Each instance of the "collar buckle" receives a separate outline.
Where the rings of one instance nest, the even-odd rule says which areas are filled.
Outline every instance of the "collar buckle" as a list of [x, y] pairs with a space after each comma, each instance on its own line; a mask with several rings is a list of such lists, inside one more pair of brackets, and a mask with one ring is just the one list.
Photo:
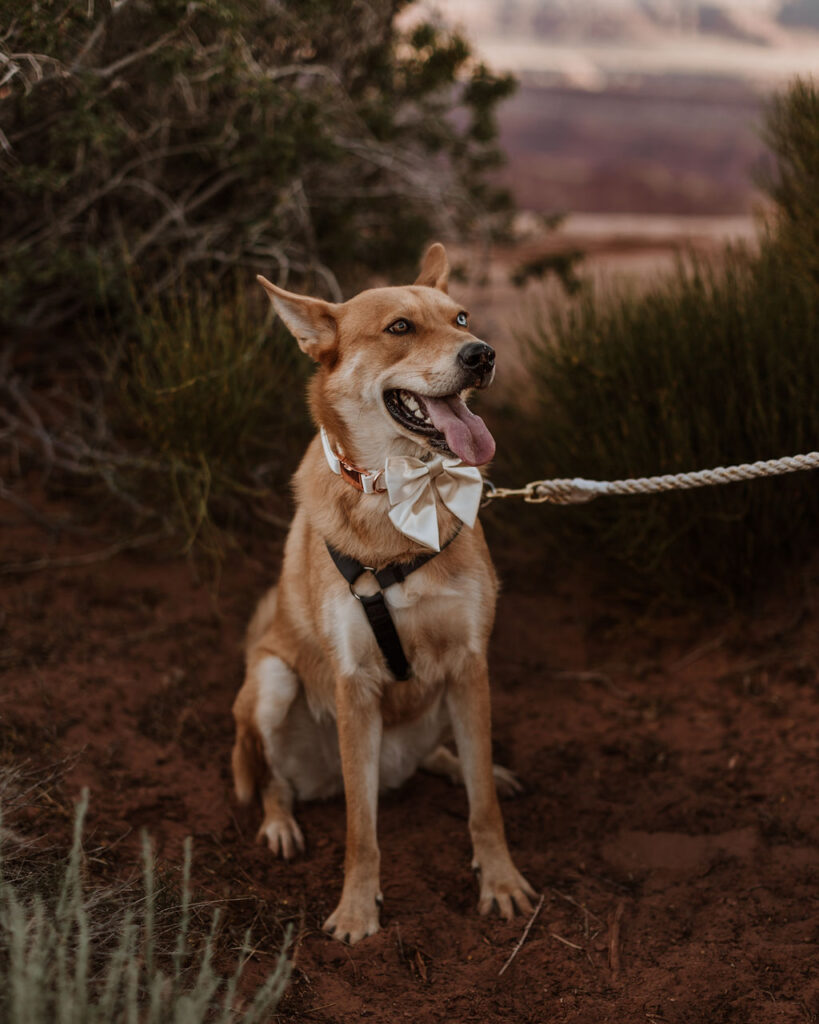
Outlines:
[[320, 434], [325, 457], [332, 472], [341, 477], [358, 490], [366, 494], [385, 493], [387, 488], [375, 486], [383, 474], [384, 470], [370, 471], [364, 470], [354, 466], [346, 461], [333, 450], [323, 425], [320, 429]]

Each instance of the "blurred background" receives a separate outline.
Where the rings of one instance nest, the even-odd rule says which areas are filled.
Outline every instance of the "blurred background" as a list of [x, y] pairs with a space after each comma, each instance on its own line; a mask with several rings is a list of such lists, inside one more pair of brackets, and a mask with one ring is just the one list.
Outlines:
[[515, 96], [504, 105], [499, 135], [510, 164], [505, 176], [522, 208], [545, 212], [559, 209], [581, 214], [642, 214], [737, 217], [752, 213], [755, 198], [752, 175], [764, 156], [760, 128], [765, 99], [794, 76], [813, 72], [819, 64], [819, 8], [815, 3], [768, 0], [727, 0], [705, 3], [688, 0], [599, 0], [494, 3], [475, 1], [440, 5], [448, 20], [461, 24], [493, 68], [515, 72], [521, 84]]
[[[819, 63], [819, 4], [813, 0], [613, 0], [428, 3], [235, 0], [195, 4], [50, 0], [35, 5], [7, 2], [0, 82], [0, 321], [4, 326], [5, 425], [21, 487], [47, 456], [44, 479], [95, 491], [95, 507], [120, 507], [218, 564], [234, 527], [288, 522], [287, 482], [310, 431], [301, 396], [309, 370], [252, 283], [259, 271], [286, 286], [339, 301], [368, 285], [411, 279], [425, 245], [440, 238], [450, 247], [457, 287], [483, 333], [500, 351], [498, 383], [485, 408], [502, 412], [495, 478], [506, 485], [551, 476], [639, 476], [794, 454], [815, 444], [817, 421], [805, 382], [815, 379], [816, 89], [810, 74]], [[814, 482], [805, 478], [624, 506], [621, 501], [566, 516], [548, 513], [538, 533], [545, 563], [594, 536], [594, 560], [616, 562], [635, 583], [644, 570], [650, 593], [691, 575], [710, 550], [709, 587], [733, 600], [799, 544], [816, 511]], [[527, 511], [506, 506], [497, 529], [530, 531]], [[631, 544], [634, 512], [645, 516], [652, 554]], [[773, 526], [797, 494], [797, 522]], [[761, 528], [738, 534], [730, 524], [750, 516]]]
[[[555, 236], [521, 241], [521, 251], [526, 259], [545, 252], [583, 250], [586, 270], [608, 280], [624, 276], [642, 278], [670, 269], [681, 247], [714, 253], [728, 240], [753, 240], [756, 218], [768, 205], [761, 183], [771, 169], [771, 155], [763, 139], [765, 110], [770, 97], [795, 77], [819, 69], [819, 4], [812, 1], [732, 0], [710, 3], [679, 0], [598, 0], [493, 3], [485, 0], [437, 5], [448, 22], [459, 26], [494, 70], [514, 73], [520, 84], [499, 115], [499, 139], [508, 163], [499, 177], [509, 188], [519, 209], [541, 215], [566, 214]], [[504, 314], [514, 314], [520, 296], [499, 292]], [[519, 225], [532, 227], [532, 220], [521, 214]], [[513, 262], [518, 252], [500, 257]]]

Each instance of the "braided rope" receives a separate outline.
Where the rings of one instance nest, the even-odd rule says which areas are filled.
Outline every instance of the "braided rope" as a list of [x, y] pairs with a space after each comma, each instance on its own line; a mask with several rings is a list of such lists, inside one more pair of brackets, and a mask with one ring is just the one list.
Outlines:
[[519, 489], [496, 488], [489, 483], [485, 503], [498, 498], [521, 497], [528, 503], [578, 504], [587, 502], [601, 495], [622, 495], [647, 494], [722, 484], [819, 468], [819, 452], [815, 451], [807, 454], [727, 467], [720, 467], [692, 472], [610, 481], [594, 481], [581, 478], [534, 481]]

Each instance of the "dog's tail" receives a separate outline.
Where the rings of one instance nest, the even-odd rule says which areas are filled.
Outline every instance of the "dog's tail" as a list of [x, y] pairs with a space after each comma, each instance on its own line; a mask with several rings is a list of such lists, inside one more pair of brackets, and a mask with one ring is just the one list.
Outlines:
[[[240, 803], [248, 804], [269, 779], [269, 773], [260, 736], [255, 721], [255, 710], [258, 693], [252, 680], [246, 680], [233, 705], [233, 712], [236, 725], [236, 736], [231, 759], [235, 793]], [[255, 648], [262, 639], [275, 614], [278, 588], [272, 587], [261, 599], [248, 627], [245, 642], [246, 662], [250, 663]]]

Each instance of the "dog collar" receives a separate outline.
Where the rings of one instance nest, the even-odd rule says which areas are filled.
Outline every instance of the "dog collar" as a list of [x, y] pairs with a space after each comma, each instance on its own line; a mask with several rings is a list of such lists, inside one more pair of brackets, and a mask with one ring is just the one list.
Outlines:
[[367, 471], [354, 466], [344, 459], [332, 449], [326, 430], [321, 426], [320, 434], [325, 457], [332, 472], [341, 477], [358, 490], [366, 494], [386, 492], [386, 487], [376, 487], [377, 483], [384, 471]]
[[387, 516], [398, 531], [418, 543], [435, 551], [440, 550], [438, 507], [439, 501], [466, 526], [474, 526], [480, 505], [483, 488], [483, 479], [477, 467], [465, 466], [459, 458], [437, 455], [425, 461], [411, 456], [390, 456], [386, 461], [384, 469], [377, 472], [364, 470], [352, 465], [334, 451], [323, 428], [321, 434], [324, 453], [331, 470], [364, 494], [387, 493], [389, 507]]

